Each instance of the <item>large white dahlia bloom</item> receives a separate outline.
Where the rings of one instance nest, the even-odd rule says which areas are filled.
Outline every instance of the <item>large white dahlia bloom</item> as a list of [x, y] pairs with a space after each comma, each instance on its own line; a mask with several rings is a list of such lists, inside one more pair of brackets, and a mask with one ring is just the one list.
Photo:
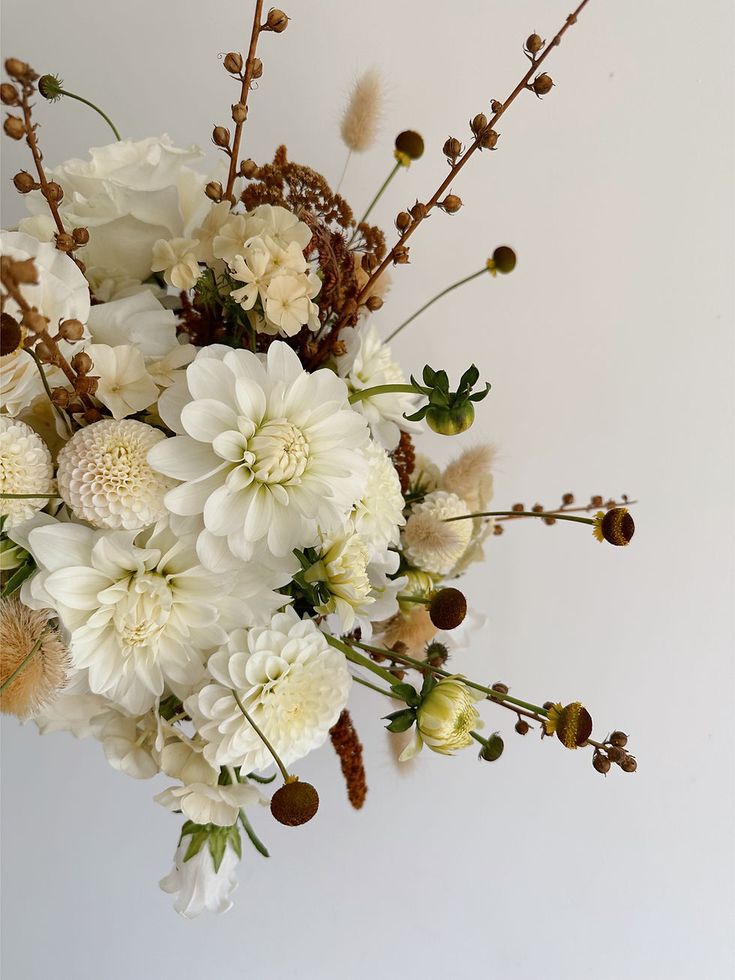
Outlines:
[[271, 755], [240, 709], [233, 691], [287, 766], [322, 745], [347, 701], [351, 680], [343, 655], [331, 647], [312, 620], [301, 620], [293, 609], [274, 615], [269, 627], [233, 631], [226, 645], [211, 657], [207, 666], [214, 681], [184, 703], [206, 745], [203, 755], [212, 766], [229, 765], [241, 767], [243, 772], [265, 769], [273, 762]]
[[165, 524], [142, 532], [115, 530], [96, 530], [77, 524], [52, 522], [30, 529], [26, 537], [14, 531], [36, 560], [38, 572], [23, 585], [23, 601], [34, 608], [53, 607], [69, 633], [73, 667], [86, 671], [90, 691], [105, 696], [131, 714], [141, 714], [151, 708], [168, 687], [183, 697], [200, 681], [207, 652], [226, 640], [226, 631], [241, 613], [243, 604], [232, 594], [239, 584], [236, 575], [209, 572], [198, 563], [193, 537], [178, 540]]
[[230, 551], [240, 559], [249, 560], [257, 543], [262, 541], [273, 555], [282, 556], [317, 542], [317, 528], [326, 533], [342, 525], [364, 490], [368, 465], [362, 450], [369, 437], [364, 419], [349, 406], [346, 385], [329, 370], [305, 373], [295, 352], [283, 342], [273, 342], [265, 358], [248, 351], [215, 346], [203, 349], [186, 371], [186, 383], [175, 384], [162, 395], [158, 407], [163, 420], [179, 435], [155, 445], [148, 454], [151, 465], [166, 475], [184, 482], [167, 493], [165, 503], [171, 512], [180, 516], [203, 514], [204, 527], [198, 547], [204, 561], [214, 567], [221, 540], [225, 538]]

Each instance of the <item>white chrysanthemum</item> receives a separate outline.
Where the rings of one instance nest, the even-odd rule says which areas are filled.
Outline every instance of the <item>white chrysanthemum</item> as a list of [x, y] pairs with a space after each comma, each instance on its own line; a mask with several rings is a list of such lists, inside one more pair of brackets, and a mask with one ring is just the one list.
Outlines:
[[[53, 493], [53, 466], [50, 452], [38, 434], [24, 422], [0, 415], [0, 492], [22, 494], [36, 492], [48, 494]], [[29, 519], [47, 504], [49, 500], [42, 498], [24, 499], [0, 499], [0, 514], [7, 515], [7, 526], [11, 527]]]
[[444, 491], [434, 491], [426, 496], [423, 501], [414, 506], [403, 532], [403, 550], [409, 561], [420, 569], [439, 576], [449, 574], [463, 555], [470, 541], [473, 529], [471, 520], [456, 520], [447, 522], [447, 519], [470, 514], [466, 504], [455, 495]]
[[187, 386], [173, 385], [159, 399], [159, 411], [166, 424], [181, 435], [159, 442], [149, 453], [150, 464], [168, 476], [185, 481], [166, 494], [166, 505], [174, 515], [203, 515], [205, 530], [200, 541], [200, 555], [218, 551], [216, 538], [225, 538], [233, 555], [248, 561], [256, 543], [262, 540], [273, 555], [284, 556], [295, 547], [304, 548], [317, 543], [317, 527], [327, 534], [342, 526], [364, 489], [368, 466], [361, 450], [368, 438], [366, 423], [348, 404], [346, 386], [329, 370], [305, 373], [295, 352], [282, 342], [274, 342], [264, 358], [248, 351], [216, 347], [204, 348], [186, 371]]
[[[0, 235], [0, 253], [20, 262], [31, 258], [38, 274], [38, 284], [22, 285], [22, 294], [25, 300], [49, 320], [51, 332], [55, 333], [59, 322], [66, 319], [76, 319], [85, 324], [91, 310], [89, 288], [84, 276], [73, 260], [50, 243], [40, 242], [28, 234], [3, 231]], [[0, 400], [4, 411], [13, 416], [17, 415], [37, 397], [45, 392], [37, 366], [22, 344], [14, 351], [0, 357]], [[85, 328], [84, 337], [78, 342], [59, 341], [59, 349], [68, 361], [83, 345], [89, 336]], [[45, 366], [45, 372], [50, 386], [67, 384], [67, 380], [59, 367]], [[21, 320], [21, 314], [14, 300], [6, 298], [3, 312]]]
[[356, 505], [351, 517], [355, 529], [366, 542], [373, 556], [382, 556], [389, 546], [398, 544], [400, 529], [406, 522], [403, 514], [404, 500], [397, 472], [386, 452], [372, 441], [365, 450], [369, 465], [367, 485], [363, 496]]
[[200, 243], [195, 239], [177, 237], [168, 240], [160, 239], [153, 245], [151, 268], [153, 272], [163, 272], [165, 283], [178, 290], [187, 290], [193, 287], [200, 275], [200, 269], [196, 253], [196, 247]]
[[[351, 393], [360, 389], [387, 384], [405, 384], [406, 379], [401, 368], [392, 358], [390, 348], [382, 342], [374, 325], [370, 324], [362, 328], [349, 328], [342, 331], [339, 336], [347, 351], [336, 359], [337, 374], [346, 380]], [[388, 450], [394, 449], [399, 440], [401, 431], [412, 432], [419, 431], [419, 426], [406, 420], [403, 416], [416, 411], [416, 396], [409, 393], [388, 393], [374, 396], [357, 402], [355, 408], [366, 416], [374, 438]]]
[[273, 762], [272, 757], [241, 711], [232, 692], [236, 691], [243, 705], [287, 766], [322, 745], [347, 701], [351, 680], [343, 655], [332, 648], [312, 620], [301, 620], [292, 609], [274, 616], [268, 628], [233, 631], [227, 644], [210, 658], [207, 668], [215, 681], [185, 701], [185, 705], [201, 735], [208, 743], [204, 750], [205, 758], [213, 765], [234, 765], [246, 772], [265, 769]]
[[109, 699], [131, 714], [140, 715], [151, 708], [167, 687], [184, 697], [201, 678], [205, 653], [226, 640], [226, 632], [242, 605], [236, 596], [237, 578], [230, 573], [217, 574], [204, 569], [197, 560], [193, 537], [180, 540], [163, 524], [147, 531], [95, 530], [79, 524], [54, 522], [31, 528], [24, 542], [37, 564], [38, 572], [23, 584], [22, 600], [32, 608], [53, 607], [69, 633], [73, 667], [87, 672], [88, 689]]
[[132, 419], [117, 420], [102, 420], [76, 432], [60, 453], [58, 459], [58, 479], [60, 495], [77, 517], [96, 527], [139, 529], [154, 523], [165, 515], [164, 496], [174, 483], [153, 469], [146, 459], [150, 448], [166, 437], [160, 430]]
[[306, 573], [305, 578], [310, 584], [319, 583], [329, 594], [328, 599], [316, 606], [316, 611], [324, 615], [336, 614], [340, 624], [341, 632], [348, 632], [353, 628], [357, 612], [363, 614], [374, 601], [371, 595], [371, 584], [367, 570], [370, 555], [369, 550], [361, 536], [348, 528], [345, 533], [325, 542], [320, 551], [320, 558]]

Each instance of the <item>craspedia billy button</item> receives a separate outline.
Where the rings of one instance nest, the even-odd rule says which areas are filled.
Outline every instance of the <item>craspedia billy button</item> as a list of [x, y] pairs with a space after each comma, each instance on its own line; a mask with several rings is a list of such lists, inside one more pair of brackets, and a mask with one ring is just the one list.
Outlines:
[[270, 805], [271, 812], [275, 819], [286, 826], [299, 826], [311, 820], [315, 815], [319, 807], [319, 797], [317, 791], [311, 784], [299, 781], [297, 777], [292, 777], [272, 797]]
[[492, 272], [498, 272], [502, 274], [508, 274], [513, 271], [516, 265], [517, 259], [515, 251], [509, 246], [499, 246], [493, 252], [492, 257], [488, 262], [488, 269]]
[[404, 155], [410, 160], [417, 160], [424, 154], [424, 141], [422, 137], [418, 132], [407, 130], [398, 134], [395, 141], [395, 149], [397, 153]]
[[596, 515], [593, 533], [599, 542], [606, 541], [617, 546], [628, 546], [635, 532], [635, 524], [632, 516], [626, 508], [615, 507], [605, 513], [600, 512]]
[[435, 593], [429, 604], [429, 613], [432, 624], [441, 630], [451, 630], [460, 625], [466, 616], [467, 608], [466, 598], [462, 592], [454, 588], [444, 588]]
[[593, 723], [589, 713], [580, 702], [574, 702], [564, 706], [555, 703], [549, 710], [544, 724], [547, 735], [555, 733], [564, 746], [570, 749], [575, 749], [585, 744], [592, 732]]

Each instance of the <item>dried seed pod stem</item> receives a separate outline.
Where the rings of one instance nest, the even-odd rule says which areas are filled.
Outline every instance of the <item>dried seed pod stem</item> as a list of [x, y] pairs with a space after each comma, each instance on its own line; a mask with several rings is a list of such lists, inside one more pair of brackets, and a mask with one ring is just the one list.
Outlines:
[[[372, 273], [357, 298], [358, 306], [366, 298], [373, 283], [391, 264], [400, 264], [406, 253], [405, 243], [447, 192], [459, 172], [477, 150], [490, 145], [489, 135], [494, 132], [495, 125], [521, 93], [526, 90], [531, 79], [554, 48], [559, 45], [567, 30], [576, 22], [579, 15], [590, 0], [581, 0], [577, 7], [566, 19], [563, 25], [553, 38], [541, 52], [506, 99], [498, 107], [486, 127], [482, 129], [465, 151], [453, 163], [446, 178], [442, 182], [432, 197], [427, 201], [425, 214], [415, 218], [412, 222], [401, 234], [399, 240]], [[342, 321], [338, 321], [337, 327], [341, 326]]]
[[256, 0], [251, 35], [242, 83], [241, 92], [238, 102], [243, 108], [243, 119], [235, 124], [231, 148], [227, 181], [223, 198], [233, 200], [233, 189], [239, 166], [239, 154], [242, 131], [247, 113], [247, 102], [251, 84], [253, 80], [258, 39], [262, 29], [261, 21], [262, 17], [263, 0]]

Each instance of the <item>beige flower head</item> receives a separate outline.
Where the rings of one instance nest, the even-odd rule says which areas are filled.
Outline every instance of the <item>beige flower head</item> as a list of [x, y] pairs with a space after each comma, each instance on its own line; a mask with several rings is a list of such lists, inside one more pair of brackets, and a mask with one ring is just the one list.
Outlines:
[[340, 130], [343, 142], [351, 152], [362, 153], [369, 149], [375, 141], [383, 103], [381, 78], [376, 70], [368, 70], [356, 80], [342, 118]]
[[3, 713], [13, 714], [22, 719], [33, 717], [55, 699], [59, 691], [65, 686], [69, 662], [69, 652], [56, 629], [49, 625], [51, 610], [31, 610], [15, 597], [0, 600], [0, 708]]
[[491, 469], [496, 453], [495, 447], [488, 444], [482, 444], [466, 450], [447, 466], [441, 479], [441, 485], [444, 490], [455, 494], [465, 502], [471, 511], [482, 510], [492, 497], [493, 481]]

